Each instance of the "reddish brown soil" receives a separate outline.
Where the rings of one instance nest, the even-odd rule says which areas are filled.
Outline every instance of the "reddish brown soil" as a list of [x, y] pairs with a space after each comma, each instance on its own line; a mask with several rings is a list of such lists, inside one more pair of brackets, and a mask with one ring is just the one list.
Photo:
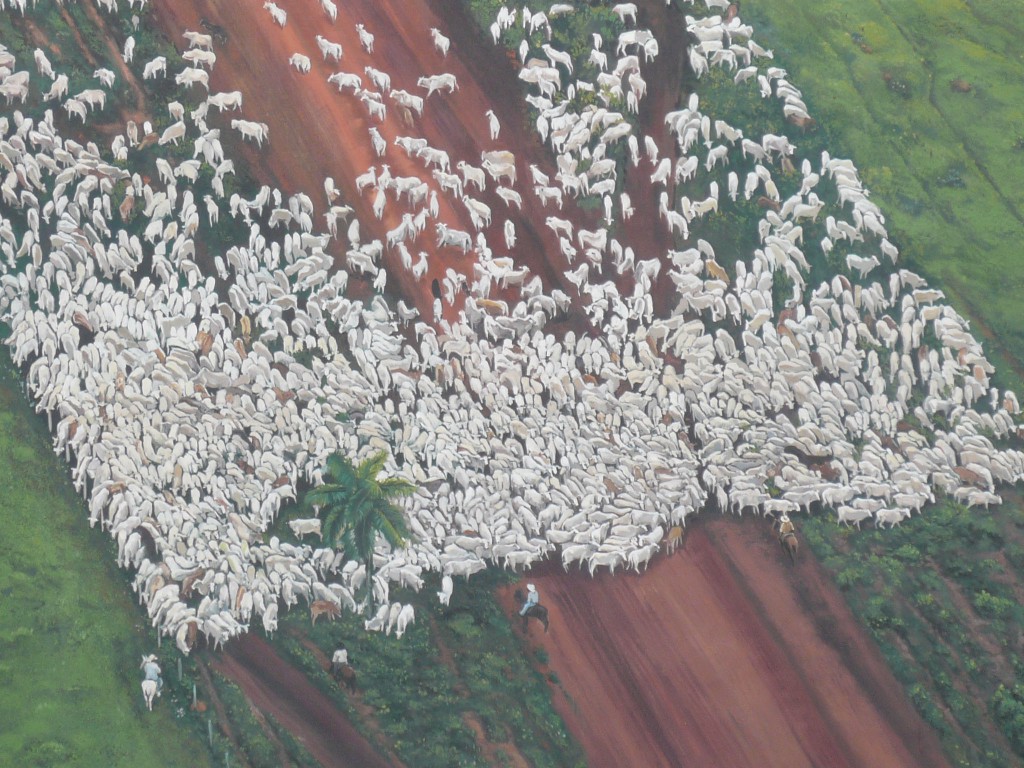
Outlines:
[[[372, 236], [383, 240], [387, 230], [398, 225], [407, 206], [390, 200], [381, 223], [372, 214], [373, 193], [358, 194], [354, 178], [373, 165], [388, 164], [394, 176], [421, 176], [437, 189], [419, 159], [411, 159], [392, 142], [398, 135], [422, 136], [450, 153], [453, 173], [460, 158], [479, 167], [481, 149], [508, 148], [525, 158], [524, 142], [532, 139], [521, 128], [523, 117], [511, 106], [519, 100], [493, 98], [492, 71], [480, 67], [471, 74], [462, 61], [483, 60], [483, 43], [473, 35], [465, 18], [452, 28], [425, 1], [380, 3], [370, 0], [346, 2], [333, 26], [314, 2], [279, 2], [288, 13], [287, 25], [280, 29], [256, 0], [237, 3], [164, 3], [155, 8], [169, 37], [180, 42], [181, 29], [199, 29], [199, 17], [204, 16], [228, 30], [229, 44], [215, 47], [219, 59], [211, 77], [211, 91], [240, 89], [244, 95], [243, 112], [210, 116], [210, 126], [222, 126], [224, 136], [234, 138], [229, 119], [236, 116], [268, 123], [270, 146], [261, 150], [246, 146], [243, 152], [258, 175], [289, 192], [306, 191], [321, 212], [327, 208], [322, 179], [331, 175], [361, 220], [364, 241]], [[393, 88], [424, 96], [416, 81], [421, 75], [451, 72], [457, 76], [460, 89], [453, 94], [437, 93], [427, 101], [423, 116], [406, 125], [393, 101], [385, 97], [388, 118], [381, 124], [370, 118], [364, 105], [349, 92], [340, 95], [326, 78], [337, 70], [356, 73], [372, 89], [363, 67], [373, 66], [391, 74]], [[429, 252], [431, 269], [418, 286], [393, 252], [384, 255], [392, 287], [415, 300], [422, 316], [431, 317], [430, 281], [442, 278], [447, 267], [472, 275], [472, 259], [449, 247], [438, 253], [432, 224], [409, 250]], [[542, 256], [545, 248], [558, 248], [550, 229], [532, 232], [526, 221], [545, 221], [526, 194], [528, 215], [517, 219], [519, 234], [527, 245], [523, 251], [538, 254], [529, 265], [552, 282], [560, 280]], [[463, 205], [439, 193], [440, 219], [457, 229], [472, 231]], [[317, 34], [343, 45], [341, 63], [324, 62], [314, 42]], [[495, 214], [488, 239], [498, 244], [506, 205], [492, 194], [482, 196]], [[428, 30], [436, 25], [453, 38], [453, 52], [446, 59], [433, 49]], [[485, 112], [493, 107], [505, 128], [498, 142], [490, 143]], [[367, 130], [376, 125], [389, 145], [383, 160], [374, 156]], [[314, 62], [310, 73], [302, 76], [286, 63], [293, 52], [304, 52]], [[362, 50], [354, 25], [361, 21], [376, 37], [373, 55]], [[514, 86], [514, 72], [491, 51], [490, 67], [505, 70], [503, 79]], [[519, 178], [526, 176], [526, 164], [520, 161]]]
[[[918, 716], [871, 639], [865, 634], [818, 564], [803, 551], [791, 566], [763, 521], [713, 518], [692, 525], [678, 554], [658, 559], [644, 576], [566, 573], [552, 564], [530, 574], [551, 614], [549, 634], [531, 622], [527, 642], [546, 651], [563, 693], [555, 693], [556, 706], [587, 752], [589, 766], [705, 766], [797, 768], [807, 766], [933, 767], [947, 765], [936, 735]], [[511, 613], [515, 609], [511, 586], [500, 597]]]
[[239, 685], [251, 702], [265, 714], [270, 714], [304, 746], [324, 768], [386, 768], [389, 764], [353, 727], [342, 712], [297, 669], [277, 655], [270, 645], [253, 633], [231, 642], [227, 649], [212, 665]]
[[[557, 238], [543, 221], [554, 214], [591, 229], [599, 227], [599, 213], [582, 211], [568, 200], [564, 211], [543, 207], [532, 193], [528, 165], [534, 162], [554, 179], [556, 166], [527, 120], [514, 64], [479, 34], [460, 3], [425, 0], [353, 0], [344, 4], [333, 26], [314, 3], [278, 2], [289, 13], [286, 27], [278, 28], [257, 0], [215, 4], [198, 1], [156, 5], [156, 18], [170, 38], [183, 48], [182, 29], [198, 29], [201, 16], [227, 29], [229, 44], [215, 47], [218, 59], [211, 78], [211, 91], [241, 90], [244, 96], [243, 111], [220, 115], [212, 108], [209, 121], [230, 142], [238, 135], [229, 126], [234, 116], [268, 123], [270, 147], [241, 147], [257, 177], [288, 192], [307, 191], [321, 213], [327, 206], [322, 190], [323, 178], [331, 175], [361, 220], [363, 236], [383, 239], [387, 230], [398, 225], [407, 206], [390, 200], [380, 223], [372, 215], [372, 193], [358, 194], [354, 178], [373, 165], [388, 164], [394, 177], [418, 175], [437, 189], [419, 159], [411, 159], [391, 142], [399, 135], [421, 136], [450, 154], [453, 173], [458, 159], [479, 167], [481, 150], [507, 149], [515, 153], [523, 210], [511, 209], [489, 188], [477, 196], [492, 208], [493, 223], [486, 233], [497, 256], [505, 252], [501, 228], [506, 217], [514, 221], [517, 232], [516, 259], [542, 277], [548, 289], [560, 287], [575, 298], [576, 290], [562, 274], [569, 266], [559, 252]], [[455, 73], [460, 88], [450, 95], [442, 91], [428, 98], [423, 115], [408, 126], [390, 98], [385, 122], [377, 123], [350, 91], [340, 95], [326, 78], [337, 70], [356, 73], [372, 88], [363, 68], [370, 65], [391, 74], [393, 88], [424, 96], [416, 81], [422, 74]], [[414, 301], [424, 317], [430, 317], [430, 281], [442, 278], [448, 266], [471, 277], [473, 258], [451, 248], [436, 250], [432, 223], [409, 250], [429, 253], [430, 271], [418, 285], [392, 250], [383, 259], [389, 270], [389, 290]], [[682, 72], [681, 49], [666, 39], [651, 74], [661, 88], [643, 108], [654, 116], [674, 105]], [[656, 199], [633, 196], [637, 214], [626, 231], [640, 259], [664, 252], [669, 240], [653, 221]], [[463, 231], [473, 232], [463, 204], [439, 192], [440, 220]], [[315, 45], [317, 33], [344, 46], [340, 63], [324, 62]], [[429, 28], [438, 26], [453, 42], [446, 59], [431, 46]], [[384, 159], [374, 156], [366, 130], [376, 125], [389, 144]], [[292, 52], [306, 53], [313, 61], [310, 74], [299, 74], [286, 63]], [[354, 25], [361, 21], [376, 38], [372, 56], [361, 48]], [[654, 29], [670, 29], [663, 4], [647, 2]], [[493, 108], [503, 128], [498, 141], [490, 141], [485, 110]], [[667, 148], [660, 120], [651, 119], [651, 132]], [[633, 175], [638, 179], [651, 171], [644, 165]], [[455, 318], [459, 303], [445, 315]]]

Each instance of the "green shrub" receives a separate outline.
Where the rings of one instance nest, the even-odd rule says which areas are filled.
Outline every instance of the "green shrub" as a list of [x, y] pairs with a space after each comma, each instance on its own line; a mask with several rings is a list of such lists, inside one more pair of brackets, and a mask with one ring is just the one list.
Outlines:
[[1013, 601], [1006, 598], [995, 596], [984, 590], [974, 595], [973, 604], [980, 614], [988, 618], [997, 619], [1005, 619], [1012, 615], [1015, 609], [1016, 605]]
[[991, 698], [990, 703], [994, 716], [1002, 731], [1018, 755], [1024, 757], [1024, 686], [1018, 683], [1009, 688], [1000, 684]]

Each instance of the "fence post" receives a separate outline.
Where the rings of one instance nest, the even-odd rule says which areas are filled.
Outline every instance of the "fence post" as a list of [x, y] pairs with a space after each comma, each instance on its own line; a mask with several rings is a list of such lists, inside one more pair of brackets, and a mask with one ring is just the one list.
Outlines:
[[211, 749], [212, 748], [213, 738], [212, 720], [209, 717], [207, 723], [208, 725], [208, 738]]
[[180, 657], [177, 660], [177, 667], [179, 680], [179, 684], [182, 680], [182, 661]]
[[193, 683], [193, 709], [195, 709], [197, 705], [197, 694], [196, 685], [197, 684]]

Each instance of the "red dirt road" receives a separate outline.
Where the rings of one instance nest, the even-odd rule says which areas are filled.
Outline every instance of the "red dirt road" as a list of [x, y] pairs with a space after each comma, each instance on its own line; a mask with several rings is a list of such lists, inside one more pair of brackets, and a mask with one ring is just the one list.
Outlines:
[[[229, 120], [241, 118], [268, 123], [270, 140], [262, 150], [246, 145], [241, 152], [258, 177], [288, 192], [307, 191], [320, 213], [326, 209], [322, 180], [331, 175], [362, 223], [364, 243], [374, 236], [384, 241], [386, 231], [398, 225], [408, 208], [391, 197], [380, 223], [372, 213], [373, 192], [358, 193], [354, 178], [374, 165], [388, 164], [393, 176], [420, 176], [433, 189], [439, 189], [419, 159], [412, 159], [392, 142], [397, 136], [425, 137], [430, 145], [450, 152], [452, 173], [459, 159], [479, 167], [481, 150], [508, 149], [516, 154], [520, 189], [527, 187], [529, 161], [540, 162], [553, 176], [554, 166], [533, 134], [525, 130], [514, 69], [502, 59], [502, 54], [474, 34], [471, 21], [455, 8], [442, 8], [448, 20], [435, 12], [433, 3], [354, 0], [342, 4], [337, 22], [332, 25], [315, 2], [278, 2], [289, 15], [285, 28], [277, 28], [258, 0], [214, 4], [200, 1], [157, 4], [157, 20], [170, 39], [183, 48], [182, 29], [198, 30], [201, 16], [223, 26], [230, 36], [227, 46], [215, 46], [218, 60], [211, 77], [211, 92], [241, 89], [244, 99], [242, 113], [209, 114], [209, 126], [221, 128], [223, 138], [237, 141]], [[511, 209], [493, 192], [489, 179], [487, 193], [475, 194], [493, 209], [493, 225], [484, 231], [499, 254], [504, 252], [501, 228], [505, 217], [515, 220], [523, 261], [550, 286], [571, 287], [545, 254], [558, 254], [557, 239], [541, 222], [555, 211], [543, 209], [531, 193], [525, 193], [523, 214]], [[386, 97], [387, 117], [378, 124], [350, 90], [342, 94], [326, 78], [337, 70], [358, 74], [366, 89], [374, 89], [363, 69], [369, 65], [391, 74], [391, 87], [422, 96], [427, 92], [416, 85], [418, 76], [451, 72], [460, 83], [456, 93], [439, 92], [427, 99], [423, 114], [408, 125], [393, 101]], [[432, 222], [409, 250], [414, 254], [423, 249], [430, 257], [430, 272], [418, 285], [400, 264], [397, 252], [389, 250], [383, 258], [389, 273], [389, 288], [415, 302], [423, 317], [430, 318], [430, 281], [444, 277], [447, 266], [471, 277], [473, 259], [452, 248], [436, 249]], [[439, 192], [440, 221], [472, 233], [468, 214], [459, 201]], [[343, 46], [341, 62], [324, 61], [314, 42], [317, 34]], [[453, 40], [447, 59], [433, 49], [428, 29], [437, 26]], [[383, 159], [375, 157], [368, 134], [369, 126], [376, 126], [389, 144]], [[300, 74], [287, 64], [293, 52], [305, 53], [313, 60], [310, 74]], [[376, 38], [372, 55], [361, 48], [354, 24], [361, 21]], [[491, 142], [484, 112], [493, 107], [503, 127], [500, 139]]]
[[[555, 704], [586, 752], [590, 766], [690, 766], [734, 768], [800, 767], [933, 768], [947, 764], [935, 733], [919, 718], [881, 656], [815, 561], [802, 551], [795, 567], [788, 563], [763, 520], [709, 518], [690, 527], [684, 546], [675, 556], [659, 558], [644, 576], [566, 573], [552, 564], [530, 573], [527, 580], [536, 583], [552, 621], [547, 635], [532, 621], [527, 642], [544, 648], [565, 694], [555, 693]], [[510, 612], [514, 609], [511, 586], [500, 597]]]
[[254, 634], [248, 634], [230, 643], [226, 653], [215, 657], [211, 665], [239, 685], [253, 704], [266, 714], [270, 714], [298, 739], [324, 768], [387, 768], [389, 764], [366, 740], [328, 698], [311, 684], [300, 671], [279, 657], [270, 645]]
[[[554, 179], [556, 164], [525, 116], [516, 68], [488, 41], [482, 40], [460, 2], [350, 0], [340, 7], [337, 23], [331, 24], [315, 2], [282, 0], [277, 4], [289, 13], [285, 28], [276, 27], [259, 0], [218, 3], [198, 1], [156, 4], [156, 19], [172, 41], [183, 48], [182, 29], [198, 30], [203, 17], [226, 28], [229, 44], [214, 46], [218, 59], [211, 77], [211, 92], [242, 90], [243, 110], [221, 114], [211, 107], [208, 125], [221, 128], [223, 138], [239, 147], [237, 134], [229, 125], [233, 117], [264, 122], [269, 126], [269, 144], [260, 149], [245, 143], [240, 150], [257, 177], [288, 192], [307, 191], [320, 213], [327, 209], [321, 184], [330, 175], [361, 221], [364, 242], [373, 236], [382, 240], [410, 209], [390, 198], [380, 222], [372, 214], [373, 192], [356, 190], [354, 178], [372, 166], [387, 163], [393, 176], [419, 176], [435, 191], [438, 187], [419, 159], [411, 159], [392, 142], [399, 136], [422, 137], [450, 154], [453, 173], [459, 159], [479, 167], [481, 151], [504, 149], [514, 152], [523, 209], [510, 208], [495, 194], [490, 178], [485, 193], [471, 192], [492, 208], [493, 224], [484, 231], [497, 256], [505, 254], [502, 226], [506, 217], [515, 223], [518, 242], [511, 255], [543, 280], [548, 291], [558, 286], [575, 298], [577, 291], [562, 274], [570, 265], [560, 254], [557, 237], [543, 222], [551, 214], [570, 219], [577, 227], [598, 228], [599, 213], [583, 211], [568, 199], [564, 210], [542, 206], [532, 191], [528, 164], [535, 163]], [[427, 99], [423, 114], [408, 124], [388, 97], [386, 119], [378, 124], [349, 89], [341, 95], [326, 78], [338, 70], [358, 74], [368, 90], [373, 88], [363, 69], [369, 65], [391, 74], [393, 88], [424, 96], [416, 82], [419, 76], [451, 72], [460, 86], [453, 94], [441, 91]], [[431, 262], [426, 278], [418, 283], [400, 264], [397, 252], [389, 249], [383, 257], [389, 273], [388, 291], [403, 296], [429, 318], [432, 299], [428, 287], [450, 267], [471, 278], [474, 258], [453, 248], [437, 249], [432, 222], [408, 250], [427, 252]], [[650, 133], [667, 149], [672, 146], [657, 115], [674, 106], [682, 72], [682, 56], [678, 41], [668, 37], [650, 71], [658, 86], [645, 103], [642, 117], [651, 119]], [[657, 217], [654, 195], [634, 194], [635, 216], [623, 230], [640, 259], [663, 253], [671, 244]], [[462, 203], [439, 191], [440, 220], [458, 229], [474, 232]], [[663, 3], [644, 3], [652, 27], [660, 32], [678, 27], [677, 19], [670, 24]], [[324, 61], [314, 42], [317, 33], [343, 46], [341, 62]], [[453, 41], [446, 59], [432, 47], [429, 29], [436, 26]], [[384, 158], [375, 157], [367, 132], [374, 125], [389, 143]], [[359, 21], [376, 36], [373, 55], [362, 49], [354, 26]], [[300, 74], [287, 64], [293, 52], [305, 53], [313, 61], [310, 74]], [[503, 128], [496, 142], [490, 139], [485, 110], [493, 108]], [[631, 189], [651, 171], [645, 165], [628, 175]], [[461, 300], [445, 314], [453, 320]], [[345, 249], [336, 244], [334, 252], [340, 257]]]

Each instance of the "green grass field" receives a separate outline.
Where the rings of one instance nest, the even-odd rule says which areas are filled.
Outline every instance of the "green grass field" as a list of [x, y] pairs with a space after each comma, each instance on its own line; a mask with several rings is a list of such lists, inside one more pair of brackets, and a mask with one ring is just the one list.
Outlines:
[[1024, 297], [1024, 216], [1024, 46], [1020, 45], [1024, 28], [1018, 4], [1003, 0], [964, 3], [957, 0], [866, 0], [854, 3], [832, 0], [806, 3], [795, 0], [762, 0], [742, 6], [743, 19], [754, 25], [756, 40], [775, 51], [775, 64], [784, 67], [801, 90], [833, 156], [851, 156], [887, 218], [891, 237], [901, 248], [904, 264], [923, 273], [944, 290], [955, 306], [973, 319], [995, 363], [1004, 369], [997, 382], [1019, 389], [1024, 358], [1024, 328], [1019, 307]]
[[165, 696], [150, 714], [145, 712], [140, 691], [139, 657], [150, 650], [151, 636], [122, 573], [113, 564], [115, 552], [107, 534], [89, 530], [84, 502], [74, 494], [66, 467], [53, 455], [44, 420], [33, 414], [19, 388], [6, 349], [0, 356], [0, 487], [5, 491], [0, 514], [0, 688], [0, 765], [21, 767], [46, 766], [189, 768], [210, 765], [208, 749], [177, 723]]

